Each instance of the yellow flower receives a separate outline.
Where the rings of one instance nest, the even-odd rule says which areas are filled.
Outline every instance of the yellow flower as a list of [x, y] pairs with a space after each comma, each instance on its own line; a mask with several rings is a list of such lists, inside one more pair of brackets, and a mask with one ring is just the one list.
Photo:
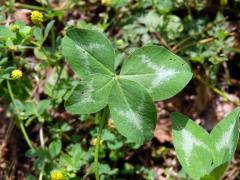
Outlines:
[[11, 77], [15, 80], [16, 80], [20, 79], [23, 75], [22, 71], [17, 69], [15, 70], [13, 70], [11, 74]]
[[41, 12], [37, 11], [33, 11], [31, 14], [31, 20], [33, 24], [37, 25], [41, 25], [43, 21], [43, 14]]
[[104, 5], [110, 5], [111, 4], [111, 0], [101, 0], [101, 3]]
[[[92, 145], [95, 146], [97, 145], [97, 138], [94, 138], [91, 142]], [[104, 144], [103, 143], [103, 140], [100, 140], [100, 145]]]
[[64, 176], [62, 172], [59, 170], [55, 170], [51, 172], [51, 180], [64, 180]]

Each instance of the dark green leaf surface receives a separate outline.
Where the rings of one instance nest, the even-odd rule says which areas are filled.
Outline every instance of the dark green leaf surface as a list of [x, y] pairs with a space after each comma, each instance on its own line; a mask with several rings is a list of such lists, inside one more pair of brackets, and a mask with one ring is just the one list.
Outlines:
[[208, 133], [202, 128], [195, 123], [187, 117], [179, 113], [172, 113], [171, 118], [173, 121], [173, 141], [177, 156], [180, 162], [184, 169], [192, 178], [197, 179], [209, 173], [211, 169], [212, 160], [212, 156], [211, 145], [212, 143]]
[[156, 119], [156, 110], [153, 102], [151, 98], [145, 89], [136, 83], [132, 81], [119, 79], [114, 85], [109, 99], [109, 106], [111, 115], [116, 126], [119, 132], [130, 140], [138, 144], [143, 144], [147, 140], [151, 139], [153, 135], [153, 128], [155, 127]]
[[210, 175], [207, 175], [201, 178], [201, 180], [219, 180], [223, 175], [228, 165], [228, 162], [227, 162], [225, 163], [224, 163], [219, 166], [215, 168], [211, 171]]
[[16, 35], [7, 28], [7, 27], [0, 25], [0, 39], [14, 38], [15, 36]]
[[109, 75], [113, 75], [114, 69], [114, 51], [110, 43], [106, 37], [101, 33], [95, 30], [90, 30], [74, 28], [75, 29], [68, 30], [65, 36], [62, 41], [63, 53], [67, 61], [71, 67], [80, 78], [86, 78], [90, 74], [96, 74], [96, 73]]
[[49, 151], [51, 155], [52, 159], [53, 158], [60, 154], [62, 146], [61, 141], [60, 140], [56, 140], [52, 142], [49, 146]]
[[147, 46], [142, 48], [138, 49], [131, 54], [125, 62], [123, 66], [120, 74], [122, 78], [134, 81], [145, 87], [147, 89], [154, 101], [167, 99], [173, 96], [183, 89], [190, 80], [192, 76], [192, 74], [188, 64], [179, 57], [162, 47], [156, 46]]
[[65, 107], [67, 111], [73, 114], [87, 114], [96, 112], [102, 109], [107, 105], [108, 101], [109, 94], [111, 90], [112, 86], [114, 82], [113, 78], [110, 77], [105, 75], [97, 74], [93, 74], [95, 75], [89, 75], [89, 80], [86, 80], [76, 87], [71, 95], [68, 99], [65, 104]]
[[211, 138], [214, 144], [213, 146], [214, 148], [214, 156], [215, 154], [214, 162], [214, 166], [218, 166], [228, 161], [231, 161], [237, 146], [239, 133], [238, 132], [238, 124], [239, 120], [240, 108], [237, 108], [233, 111], [217, 124], [212, 131], [210, 135]]
[[238, 125], [240, 110], [240, 108], [237, 108], [228, 115], [218, 124], [214, 128], [210, 134], [208, 133], [202, 128], [187, 117], [179, 113], [172, 113], [171, 117], [173, 121], [173, 141], [176, 152], [179, 160], [184, 169], [191, 177], [195, 179], [210, 180], [218, 180], [224, 173], [228, 165], [233, 157], [238, 141]]
[[94, 113], [109, 105], [111, 115], [119, 132], [129, 140], [138, 144], [142, 144], [153, 136], [153, 131], [156, 121], [156, 110], [152, 98], [155, 100], [165, 99], [174, 95], [178, 92], [188, 83], [192, 76], [189, 66], [180, 58], [162, 47], [154, 46], [145, 47], [135, 51], [126, 61], [119, 76], [114, 75], [114, 52], [109, 42], [100, 32], [93, 30], [79, 29], [75, 28], [68, 31], [62, 41], [63, 53], [70, 66], [83, 81], [80, 85], [76, 87], [71, 95], [65, 104], [66, 110], [73, 114], [85, 114]]
[[46, 27], [44, 31], [44, 40], [47, 38], [50, 31], [52, 29], [55, 22], [55, 20], [53, 20], [49, 22]]

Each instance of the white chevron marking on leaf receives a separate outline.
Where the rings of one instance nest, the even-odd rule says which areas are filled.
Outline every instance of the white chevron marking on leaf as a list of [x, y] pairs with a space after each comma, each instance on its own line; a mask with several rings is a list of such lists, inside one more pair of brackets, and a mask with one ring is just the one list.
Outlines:
[[138, 113], [131, 110], [124, 110], [126, 111], [115, 109], [116, 113], [117, 112], [122, 116], [127, 119], [131, 120], [132, 124], [138, 129], [142, 131], [141, 121], [141, 117]]
[[155, 71], [155, 76], [153, 80], [152, 81], [150, 90], [155, 88], [159, 86], [159, 84], [164, 83], [162, 82], [166, 81], [172, 76], [176, 74], [176, 71], [172, 69], [167, 69], [163, 67], [161, 67], [157, 65], [152, 62], [151, 63], [151, 59], [145, 55], [140, 55], [139, 58], [140, 58], [142, 63], [147, 65], [147, 67], [148, 67]]
[[236, 124], [231, 124], [231, 125], [227, 131], [225, 131], [224, 135], [223, 133], [220, 139], [218, 139], [218, 141], [216, 143], [217, 150], [220, 151], [223, 149], [229, 149], [229, 154], [231, 154], [233, 150], [232, 148], [233, 148], [231, 140], [232, 138], [235, 125]]
[[83, 103], [87, 103], [94, 102], [93, 98], [92, 97], [92, 92], [94, 91], [93, 84], [93, 80], [91, 80], [88, 84], [87, 82], [86, 90], [83, 94], [82, 97], [82, 101]]
[[92, 43], [91, 43], [88, 45], [88, 49], [92, 50], [95, 49], [103, 48], [106, 46], [104, 44]]
[[198, 139], [192, 135], [192, 133], [184, 129], [183, 131], [182, 129], [182, 137], [183, 139], [182, 143], [182, 147], [184, 150], [186, 157], [186, 162], [189, 164], [191, 154], [194, 147], [195, 146], [200, 146], [204, 148], [209, 150], [208, 146], [203, 142]]
[[82, 52], [81, 56], [79, 57], [83, 58], [80, 60], [82, 60], [82, 64], [84, 68], [85, 69], [87, 70], [85, 71], [91, 72], [90, 69], [90, 64], [89, 59], [91, 58], [88, 53], [88, 52], [81, 48], [79, 45], [75, 44], [74, 45], [78, 50]]

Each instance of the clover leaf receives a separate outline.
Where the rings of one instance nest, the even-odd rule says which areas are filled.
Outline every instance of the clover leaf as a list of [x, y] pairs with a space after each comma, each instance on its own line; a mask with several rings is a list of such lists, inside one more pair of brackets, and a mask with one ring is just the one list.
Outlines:
[[173, 142], [176, 152], [178, 158], [184, 170], [194, 179], [211, 179], [215, 180], [220, 179], [232, 158], [236, 149], [238, 141], [238, 128], [240, 112], [240, 108], [238, 107], [230, 113], [214, 127], [210, 134], [205, 130], [201, 127], [195, 123], [189, 118], [179, 113], [172, 113], [171, 117], [173, 122]]
[[154, 101], [166, 99], [173, 96], [183, 89], [190, 80], [192, 76], [191, 70], [186, 62], [163, 47], [157, 46], [147, 46], [140, 48], [131, 54], [125, 61], [119, 74], [114, 73], [114, 62], [115, 56], [113, 48], [107, 38], [101, 33], [95, 30], [73, 28], [68, 30], [62, 41], [63, 53], [68, 63], [82, 81], [73, 91], [72, 94], [66, 102], [65, 107], [67, 111], [73, 114], [85, 114], [96, 113], [107, 106], [109, 107], [111, 116], [119, 132], [131, 141], [140, 144], [142, 144], [153, 136], [153, 131], [157, 118], [153, 100]]

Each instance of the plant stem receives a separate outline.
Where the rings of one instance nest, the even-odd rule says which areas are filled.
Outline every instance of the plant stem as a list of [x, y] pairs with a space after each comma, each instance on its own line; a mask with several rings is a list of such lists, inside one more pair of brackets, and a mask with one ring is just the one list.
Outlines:
[[210, 88], [211, 90], [223, 98], [223, 100], [234, 104], [234, 105], [239, 106], [239, 102], [232, 101], [227, 95], [226, 93], [215, 87], [203, 79], [198, 75], [195, 73], [194, 72], [194, 77], [199, 81]]
[[44, 137], [43, 126], [42, 123], [39, 131], [40, 143], [42, 148], [43, 147], [45, 146]]
[[45, 162], [44, 160], [43, 165], [40, 172], [38, 180], [42, 180], [43, 178], [45, 166]]
[[51, 30], [51, 43], [53, 48], [56, 48], [55, 35], [55, 30], [54, 25]]
[[21, 120], [19, 122], [21, 130], [28, 145], [32, 150], [33, 147], [27, 133], [23, 124]]
[[9, 80], [7, 80], [7, 85], [10, 96], [15, 108], [17, 107], [17, 106], [15, 102], [15, 98], [14, 98], [11, 86], [9, 82]]
[[[44, 140], [43, 127], [43, 123], [41, 123], [40, 130], [39, 131], [40, 143], [42, 148], [46, 147], [45, 146]], [[43, 163], [39, 176], [38, 180], [42, 180], [43, 178], [45, 166], [45, 159], [44, 157]]]
[[36, 6], [27, 4], [23, 4], [17, 3], [16, 6], [18, 8], [29, 9], [33, 10], [48, 11], [48, 9], [43, 7]]
[[[31, 143], [30, 138], [29, 138], [24, 126], [21, 120], [19, 120], [19, 122], [20, 128], [28, 145], [30, 148], [34, 148], [33, 147]], [[8, 91], [9, 93], [14, 106], [14, 107], [17, 111], [18, 113], [18, 110], [15, 100], [12, 90], [11, 86], [9, 82], [9, 80], [7, 80], [7, 85]]]
[[[99, 152], [100, 144], [102, 133], [103, 128], [107, 117], [107, 109], [105, 108], [102, 113], [102, 115], [100, 111], [98, 118], [100, 125], [99, 124], [99, 129], [98, 133], [96, 146], [95, 149], [94, 164], [95, 162], [95, 179], [97, 180], [101, 179], [99, 177], [99, 171], [98, 162]], [[100, 115], [100, 119], [99, 117]]]

